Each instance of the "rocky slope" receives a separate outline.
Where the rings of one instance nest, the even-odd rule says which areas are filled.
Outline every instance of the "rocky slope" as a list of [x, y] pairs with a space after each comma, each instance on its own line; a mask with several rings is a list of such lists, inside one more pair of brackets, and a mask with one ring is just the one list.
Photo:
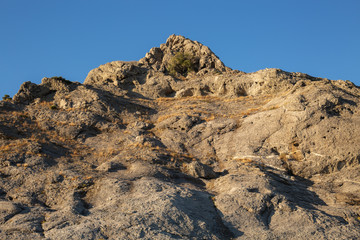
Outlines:
[[[276, 69], [265, 69], [250, 74], [227, 68], [208, 47], [180, 36], [171, 35], [161, 47], [153, 48], [138, 62], [113, 62], [102, 65], [89, 73], [83, 84], [66, 80], [60, 77], [44, 78], [39, 85], [26, 81], [12, 100], [0, 101], [0, 239], [6, 239], [356, 239], [360, 238], [360, 107], [360, 89], [349, 81], [334, 81], [314, 77], [301, 73], [291, 73]], [[178, 53], [191, 57], [191, 71], [175, 75], [170, 73], [171, 62]]]

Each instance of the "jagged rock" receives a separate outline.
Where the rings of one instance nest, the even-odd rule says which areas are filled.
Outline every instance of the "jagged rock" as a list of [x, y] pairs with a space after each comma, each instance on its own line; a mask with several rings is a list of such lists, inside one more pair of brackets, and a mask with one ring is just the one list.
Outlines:
[[[166, 43], [161, 45], [160, 48], [153, 48], [147, 53], [145, 57], [136, 62], [127, 62], [117, 61], [105, 64], [91, 71], [85, 80], [84, 84], [92, 85], [109, 90], [114, 86], [132, 93], [134, 92], [150, 98], [174, 96], [176, 91], [180, 91], [184, 88], [185, 84], [178, 81], [173, 77], [168, 75], [168, 65], [170, 60], [178, 53], [188, 53], [196, 59], [194, 67], [195, 72], [200, 76], [208, 74], [218, 74], [232, 71], [226, 67], [216, 55], [207, 47], [198, 42], [187, 39], [182, 36], [171, 35], [167, 40]], [[190, 84], [195, 86], [199, 83]]]
[[[90, 71], [84, 83], [70, 82], [60, 77], [44, 78], [39, 85], [25, 82], [11, 101], [0, 101], [0, 239], [248, 239], [358, 239], [360, 230], [360, 137], [358, 129], [360, 125], [360, 89], [349, 81], [335, 81], [314, 77], [301, 73], [291, 73], [276, 69], [265, 69], [250, 74], [227, 68], [209, 48], [198, 42], [172, 34], [164, 44], [152, 49], [137, 62], [110, 62]], [[178, 52], [192, 55], [193, 71], [182, 75], [170, 74], [169, 63]]]
[[187, 53], [197, 58], [197, 62], [194, 67], [195, 72], [205, 69], [209, 71], [212, 70], [216, 70], [220, 72], [229, 71], [230, 69], [226, 67], [216, 55], [207, 47], [196, 41], [193, 41], [182, 36], [172, 35], [167, 39], [166, 43], [161, 45], [160, 48], [152, 48], [139, 62], [145, 65], [145, 66], [149, 66], [155, 70], [163, 72], [167, 70], [167, 66], [170, 60], [175, 54], [179, 52], [183, 53]]
[[49, 93], [50, 91], [49, 89], [45, 87], [39, 86], [36, 84], [32, 83], [28, 81], [29, 82], [24, 82], [21, 86], [17, 94], [14, 95], [13, 100], [17, 102], [30, 102], [36, 98], [39, 97], [43, 96]]
[[132, 83], [129, 77], [140, 75], [145, 73], [148, 71], [145, 69], [140, 67], [140, 65], [136, 62], [131, 62], [116, 61], [102, 65], [98, 68], [90, 71], [84, 83], [85, 84], [93, 85], [100, 84], [98, 85], [112, 84], [116, 86], [121, 86], [122, 83], [124, 85]]
[[192, 88], [185, 88], [187, 89], [182, 89], [176, 92], [176, 93], [175, 97], [178, 98], [193, 96], [194, 96], [194, 91], [196, 91]]
[[46, 86], [49, 90], [53, 91], [57, 91], [68, 92], [72, 89], [74, 83], [61, 77], [57, 77], [47, 78], [46, 77], [42, 79], [41, 85], [42, 85]]
[[72, 85], [74, 85], [73, 83], [61, 77], [54, 77], [52, 78], [43, 78], [41, 84], [39, 85], [30, 82], [26, 82], [21, 85], [20, 89], [17, 94], [14, 95], [13, 100], [17, 102], [30, 102], [34, 100], [36, 98], [41, 98], [46, 96], [50, 94], [55, 91], [68, 92], [72, 89]]

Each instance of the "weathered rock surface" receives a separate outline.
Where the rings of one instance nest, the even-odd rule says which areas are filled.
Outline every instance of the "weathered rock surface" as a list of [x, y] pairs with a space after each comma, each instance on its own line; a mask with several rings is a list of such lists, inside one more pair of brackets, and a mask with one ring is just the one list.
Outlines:
[[[360, 133], [360, 89], [349, 81], [336, 81], [312, 77], [302, 73], [291, 73], [276, 69], [267, 69], [252, 73], [228, 69], [208, 47], [180, 36], [171, 35], [165, 44], [151, 50], [137, 62], [111, 62], [91, 71], [83, 84], [66, 80], [60, 77], [44, 78], [40, 84], [25, 82], [13, 99], [0, 102], [0, 239], [323, 239], [360, 239]], [[192, 72], [182, 77], [169, 75], [168, 63], [178, 52], [191, 54], [196, 60]]]

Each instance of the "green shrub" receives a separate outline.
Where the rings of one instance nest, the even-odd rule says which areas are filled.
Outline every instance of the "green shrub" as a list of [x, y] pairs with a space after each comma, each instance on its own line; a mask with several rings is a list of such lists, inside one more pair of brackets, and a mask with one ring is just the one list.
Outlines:
[[174, 57], [172, 57], [168, 63], [167, 68], [169, 72], [169, 74], [175, 77], [179, 75], [186, 76], [188, 73], [196, 70], [196, 62], [197, 62], [195, 57], [188, 53], [177, 52]]
[[50, 109], [55, 110], [59, 109], [58, 108], [58, 106], [56, 105], [52, 105], [51, 104]]
[[2, 98], [2, 100], [6, 101], [10, 101], [12, 98], [7, 94], [5, 94]]

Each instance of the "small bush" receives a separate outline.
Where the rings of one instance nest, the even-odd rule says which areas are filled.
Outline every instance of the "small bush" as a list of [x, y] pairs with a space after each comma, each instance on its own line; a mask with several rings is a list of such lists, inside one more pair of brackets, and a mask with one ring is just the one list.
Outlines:
[[172, 57], [168, 63], [167, 68], [169, 72], [169, 74], [175, 77], [179, 75], [185, 76], [190, 72], [192, 72], [196, 70], [196, 62], [197, 62], [195, 57], [188, 53], [177, 52], [174, 57]]
[[59, 109], [58, 108], [58, 106], [56, 105], [52, 105], [51, 104], [50, 109], [55, 110]]
[[10, 101], [12, 98], [7, 94], [5, 94], [2, 98], [2, 100], [6, 101]]

